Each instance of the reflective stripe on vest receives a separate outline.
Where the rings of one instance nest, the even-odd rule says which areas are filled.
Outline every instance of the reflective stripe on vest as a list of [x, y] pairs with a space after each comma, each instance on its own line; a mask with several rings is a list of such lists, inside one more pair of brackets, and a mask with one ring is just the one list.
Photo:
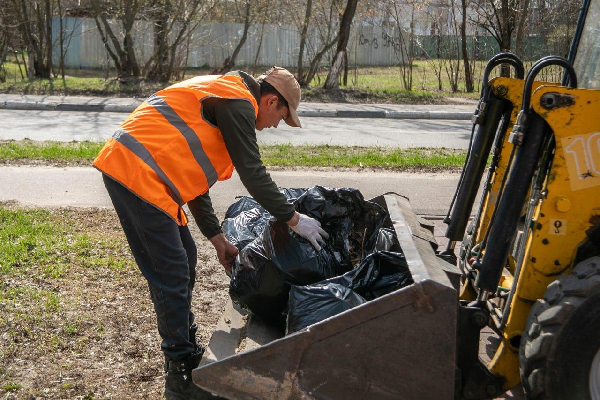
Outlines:
[[147, 164], [167, 186], [170, 189], [173, 200], [182, 207], [184, 203], [177, 188], [173, 183], [166, 175], [143, 144], [141, 143], [127, 132], [120, 129], [113, 134], [114, 139], [123, 145]]
[[142, 199], [168, 214], [181, 226], [188, 222], [181, 205], [207, 192], [216, 181], [229, 179], [234, 169], [232, 161], [219, 128], [210, 124], [202, 116], [203, 99], [212, 97], [228, 99], [242, 99], [250, 102], [254, 109], [255, 119], [258, 112], [258, 103], [241, 78], [236, 76], [205, 76], [194, 78], [171, 86], [156, 93], [143, 102], [121, 125], [113, 137], [107, 142], [94, 161], [94, 166], [129, 189]]
[[218, 179], [218, 175], [205, 152], [199, 139], [194, 132], [168, 104], [160, 97], [154, 94], [147, 99], [146, 102], [151, 105], [166, 118], [168, 122], [181, 132], [188, 144], [196, 161], [203, 170], [208, 182], [210, 188]]

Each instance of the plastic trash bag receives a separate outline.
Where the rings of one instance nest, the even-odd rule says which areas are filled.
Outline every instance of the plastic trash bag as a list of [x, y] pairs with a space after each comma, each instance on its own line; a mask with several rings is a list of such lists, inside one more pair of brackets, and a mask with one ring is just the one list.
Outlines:
[[[258, 202], [251, 197], [245, 196], [240, 196], [237, 201], [230, 206], [226, 212], [224, 220], [222, 224], [222, 229], [228, 240], [240, 250], [260, 235], [265, 228], [271, 216]], [[279, 189], [289, 201], [293, 201], [308, 190], [300, 187], [296, 189]]]
[[224, 233], [229, 240], [241, 250], [231, 271], [230, 294], [232, 300], [256, 314], [269, 319], [279, 319], [286, 308], [290, 285], [306, 285], [340, 275], [352, 269], [367, 254], [373, 251], [377, 242], [378, 232], [387, 215], [383, 208], [365, 200], [357, 189], [331, 189], [317, 186], [310, 189], [287, 189], [282, 191], [288, 199], [292, 199], [297, 210], [319, 220], [324, 229], [331, 235], [318, 253], [308, 241], [294, 233], [285, 223], [275, 221], [270, 214], [250, 198], [242, 198], [231, 206], [222, 225]]
[[315, 323], [353, 308], [368, 301], [351, 289], [341, 284], [328, 281], [324, 281], [316, 284], [304, 286], [292, 286], [289, 298], [289, 309], [287, 317], [286, 335], [295, 332]]
[[366, 257], [359, 267], [340, 276], [310, 285], [300, 286], [292, 286], [289, 295], [286, 334], [292, 333], [305, 328], [310, 325], [331, 317], [367, 301], [372, 300], [414, 283], [403, 253], [385, 252], [376, 252]]
[[402, 253], [401, 248], [397, 237], [394, 230], [390, 228], [383, 228], [378, 231], [376, 241], [374, 246], [376, 251], [389, 251]]
[[250, 309], [253, 313], [268, 319], [279, 319], [287, 304], [287, 297], [290, 284], [304, 285], [342, 274], [348, 270], [338, 263], [330, 248], [326, 246], [320, 251], [316, 251], [309, 242], [297, 240], [288, 226], [284, 222], [269, 221], [260, 235], [240, 251], [232, 270], [230, 285], [230, 297], [239, 304]]

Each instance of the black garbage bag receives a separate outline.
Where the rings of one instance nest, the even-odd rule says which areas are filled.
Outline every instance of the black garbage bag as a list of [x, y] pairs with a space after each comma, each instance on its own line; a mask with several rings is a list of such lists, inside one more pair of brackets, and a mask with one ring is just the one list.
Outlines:
[[341, 313], [362, 304], [368, 301], [351, 289], [341, 284], [328, 281], [324, 281], [316, 284], [304, 286], [292, 286], [290, 291], [289, 302], [288, 300], [289, 308], [287, 319], [286, 334], [290, 334], [327, 318]]
[[405, 286], [412, 284], [413, 280], [403, 253], [385, 252], [376, 252], [366, 257], [357, 268], [342, 275], [315, 284], [302, 286], [292, 286], [289, 295], [286, 334], [292, 333], [305, 328], [310, 325], [340, 313], [346, 310], [394, 291]]
[[348, 270], [338, 263], [329, 246], [325, 245], [321, 251], [316, 251], [310, 243], [304, 240], [300, 241], [284, 222], [268, 221], [264, 230], [257, 238], [241, 250], [232, 270], [230, 285], [230, 297], [239, 304], [250, 309], [253, 313], [267, 319], [278, 320], [287, 306], [287, 298], [290, 284], [301, 285], [308, 284], [339, 275]]
[[402, 253], [401, 248], [398, 239], [394, 230], [390, 228], [381, 228], [378, 232], [374, 248], [375, 248], [375, 251], [389, 251]]
[[[240, 250], [241, 250], [257, 238], [265, 229], [271, 217], [269, 213], [261, 207], [255, 207], [244, 211], [240, 210], [235, 217], [225, 219], [222, 224], [222, 229], [227, 239]], [[246, 203], [248, 198], [244, 198], [241, 202]]]
[[[259, 236], [265, 228], [271, 216], [258, 202], [251, 197], [245, 196], [240, 196], [237, 201], [230, 206], [226, 212], [224, 220], [222, 224], [222, 229], [228, 240], [240, 250]], [[290, 189], [285, 188], [280, 190], [286, 197], [289, 201], [293, 201], [308, 190], [304, 188]]]
[[350, 188], [331, 189], [315, 186], [298, 198], [295, 204], [298, 211], [306, 214], [320, 221], [324, 229], [329, 233], [332, 244], [340, 263], [347, 265], [349, 269], [357, 266], [364, 257], [374, 251], [378, 233], [387, 218], [387, 213], [381, 206], [365, 200], [360, 191]]
[[[230, 297], [238, 304], [265, 318], [278, 319], [287, 307], [287, 300], [290, 285], [302, 286], [343, 274], [359, 263], [365, 253], [370, 253], [377, 242], [378, 231], [387, 215], [379, 205], [365, 201], [357, 189], [331, 189], [318, 186], [307, 190], [299, 189], [289, 189], [281, 191], [290, 199], [297, 197], [294, 203], [297, 210], [319, 220], [330, 236], [320, 251], [316, 251], [308, 241], [294, 233], [285, 223], [274, 221], [268, 213], [254, 201], [244, 197], [230, 207], [223, 223], [223, 230], [228, 239], [240, 249], [240, 253], [233, 266], [230, 285]], [[242, 207], [254, 207], [247, 210]]]

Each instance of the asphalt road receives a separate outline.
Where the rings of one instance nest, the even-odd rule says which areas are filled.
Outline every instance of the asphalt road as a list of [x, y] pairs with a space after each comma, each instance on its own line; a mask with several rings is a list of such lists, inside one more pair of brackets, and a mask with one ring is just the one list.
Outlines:
[[[318, 144], [368, 146], [381, 146], [405, 148], [418, 147], [467, 149], [470, 133], [470, 121], [462, 120], [412, 120], [373, 118], [348, 118], [302, 117], [303, 129], [291, 128], [281, 122], [278, 129], [267, 129], [258, 133], [259, 144], [287, 143], [296, 144]], [[126, 117], [124, 113], [61, 111], [18, 110], [0, 110], [0, 140], [21, 140], [27, 138], [40, 141], [46, 140], [63, 141], [105, 141]]]
[[[445, 215], [455, 189], [459, 174], [455, 173], [400, 173], [365, 171], [333, 171], [274, 170], [270, 169], [270, 173], [275, 182], [282, 187], [293, 187], [298, 188], [319, 185], [330, 187], [351, 187], [359, 189], [367, 200], [390, 191], [409, 197], [414, 211], [421, 215], [438, 216]], [[26, 206], [53, 207], [69, 206], [80, 207], [113, 207], [101, 179], [101, 173], [91, 167], [71, 167], [67, 168], [22, 166], [18, 167], [6, 167], [0, 167], [0, 201], [15, 201]], [[222, 216], [229, 205], [235, 201], [235, 197], [248, 194], [238, 177], [236, 173], [230, 180], [216, 183], [209, 191], [215, 211]]]

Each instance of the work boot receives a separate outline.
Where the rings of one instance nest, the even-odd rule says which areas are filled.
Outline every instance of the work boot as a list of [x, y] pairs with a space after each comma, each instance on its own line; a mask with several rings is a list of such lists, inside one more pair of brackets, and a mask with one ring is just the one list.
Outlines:
[[199, 345], [200, 351], [195, 352], [186, 359], [177, 361], [171, 360], [166, 360], [164, 369], [166, 373], [165, 382], [165, 388], [164, 395], [167, 400], [193, 400], [216, 399], [220, 399], [220, 397], [211, 394], [193, 383], [191, 374], [192, 370], [198, 366], [204, 352], [204, 348]]

